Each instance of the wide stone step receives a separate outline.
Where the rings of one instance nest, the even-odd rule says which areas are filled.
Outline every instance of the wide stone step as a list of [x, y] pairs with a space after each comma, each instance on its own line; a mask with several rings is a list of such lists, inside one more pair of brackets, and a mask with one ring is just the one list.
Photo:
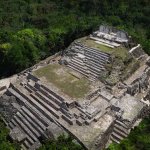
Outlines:
[[[76, 63], [76, 61], [80, 63], [83, 63], [84, 60], [85, 59], [78, 56], [74, 56], [71, 60], [75, 61]], [[85, 55], [83, 54], [82, 54], [83, 56]]]
[[114, 128], [116, 128], [122, 132], [124, 132], [126, 134], [130, 133], [128, 131], [128, 130], [121, 126], [117, 124], [116, 125], [115, 123]]
[[[22, 95], [26, 100], [27, 101], [32, 105], [32, 108], [33, 110], [33, 106], [43, 114], [44, 114], [45, 117], [49, 119], [48, 121], [47, 119], [48, 123], [50, 119], [52, 121], [53, 121], [52, 117], [53, 115], [42, 106], [41, 103], [37, 102], [37, 100], [36, 100], [32, 97], [31, 97], [32, 94], [33, 96], [32, 92], [30, 95], [30, 96], [29, 96], [24, 94], [20, 92]], [[39, 100], [41, 101], [40, 98]], [[43, 104], [43, 101], [42, 102]]]
[[28, 150], [31, 146], [28, 140], [26, 139], [23, 143], [23, 144]]
[[109, 56], [109, 54], [105, 52], [100, 51], [100, 50], [95, 48], [91, 48], [85, 45], [83, 45], [84, 49], [88, 50], [86, 51], [91, 51], [91, 50], [96, 53], [97, 53], [97, 52], [102, 54], [106, 56]]
[[91, 64], [102, 65], [103, 66], [108, 63], [108, 61], [95, 58], [90, 58], [92, 57], [88, 58], [87, 59], [89, 64]]
[[32, 91], [36, 92], [38, 90], [34, 87], [29, 83], [27, 83], [27, 85]]
[[41, 144], [39, 140], [35, 142], [29, 149], [30, 150], [35, 150], [40, 149], [38, 148], [42, 145]]
[[[76, 49], [75, 51], [76, 53], [84, 55], [84, 49]], [[77, 55], [76, 57], [78, 57]], [[81, 59], [82, 59], [82, 58], [81, 57]]]
[[115, 128], [113, 129], [115, 133], [116, 133], [124, 138], [128, 136], [129, 135], [121, 131], [117, 128]]
[[30, 121], [29, 123], [27, 119], [26, 121], [26, 118], [19, 112], [17, 112], [16, 116], [24, 125], [24, 127], [28, 128], [36, 138], [40, 137], [40, 133], [36, 130], [35, 129], [30, 123]]
[[83, 70], [81, 70], [78, 68], [68, 65], [68, 67], [75, 71], [76, 71], [83, 75], [88, 76], [87, 72], [86, 74]]
[[53, 95], [51, 94], [43, 88], [42, 87], [38, 90], [41, 92], [43, 92], [43, 94], [56, 104], [59, 106], [62, 104], [62, 101], [57, 98]]
[[76, 119], [76, 124], [79, 124], [77, 125], [82, 126], [85, 122], [86, 121], [81, 118], [77, 118], [79, 119]]
[[112, 137], [112, 134], [110, 137], [111, 141], [112, 141], [118, 144], [120, 143], [120, 140], [116, 139], [117, 138]]
[[12, 129], [16, 126], [11, 122], [9, 122], [8, 126], [11, 130]]
[[21, 115], [28, 121], [31, 126], [33, 126], [33, 128], [37, 130], [38, 133], [42, 134], [44, 130], [42, 129], [41, 128], [36, 122], [33, 121], [35, 120], [33, 120], [24, 113], [23, 110], [20, 110]]
[[102, 63], [99, 61], [94, 60], [96, 59], [91, 60], [93, 59], [89, 60], [87, 61], [89, 62], [85, 63], [91, 65], [95, 67], [95, 66], [99, 67], [103, 67], [106, 63], [107, 62], [102, 62]]
[[91, 67], [87, 69], [89, 70], [89, 71], [94, 73], [98, 75], [102, 72], [106, 70], [104, 67], [102, 67], [97, 70], [95, 68]]
[[92, 118], [85, 121], [86, 126], [87, 125], [89, 125], [93, 122], [94, 118]]
[[95, 76], [99, 76], [101, 71], [101, 70], [98, 72], [90, 68], [87, 70], [89, 70], [91, 75], [92, 74]]
[[68, 64], [71, 66], [82, 69], [82, 70], [86, 71], [86, 69], [87, 69], [85, 65], [84, 66], [79, 64], [72, 61]]
[[99, 67], [99, 69], [92, 67], [94, 66], [89, 66], [89, 68], [88, 69], [92, 72], [98, 74], [103, 70], [105, 70], [105, 68], [103, 67]]
[[23, 144], [25, 143], [21, 144], [21, 149], [24, 150], [28, 150], [28, 148]]
[[71, 125], [73, 125], [73, 123], [74, 123], [72, 119], [71, 119], [65, 115], [62, 115], [62, 119], [63, 119], [68, 123]]
[[62, 113], [63, 114], [67, 116], [68, 118], [72, 119], [73, 117], [73, 116], [69, 111], [62, 107], [60, 110]]
[[94, 118], [95, 123], [96, 122], [102, 117], [102, 113], [98, 113]]
[[48, 118], [47, 120], [47, 117], [44, 116], [43, 113], [41, 113], [35, 106], [33, 102], [32, 104], [30, 103], [23, 97], [13, 89], [11, 88], [9, 88], [9, 90], [13, 96], [17, 97], [17, 98], [21, 100], [19, 101], [22, 101], [30, 111], [34, 113], [34, 115], [41, 117], [43, 120], [43, 124], [44, 122], [45, 126], [49, 126], [47, 125], [51, 122]]
[[93, 70], [100, 72], [101, 70], [105, 70], [105, 68], [103, 67], [93, 66], [89, 64], [87, 66], [88, 69]]
[[80, 52], [82, 53], [81, 47], [76, 47], [75, 45], [70, 48], [71, 51]]
[[[30, 148], [32, 144], [33, 146], [34, 142], [30, 137], [30, 136], [27, 135], [29, 134], [26, 134], [27, 138], [26, 139], [23, 143], [24, 147], [26, 147], [28, 150], [29, 146]], [[20, 127], [20, 126], [13, 118], [10, 123], [14, 124], [15, 126]]]
[[[25, 124], [24, 126], [24, 123], [16, 116], [15, 115], [13, 119], [14, 121], [15, 123], [16, 121], [17, 126], [21, 128], [24, 132], [24, 133], [28, 135], [29, 138], [30, 136], [30, 140], [32, 143], [33, 144], [37, 139], [34, 135], [28, 128]], [[32, 138], [32, 142], [31, 140]]]
[[85, 52], [92, 52], [93, 53], [102, 55], [106, 57], [109, 57], [110, 55], [106, 53], [100, 51], [100, 50], [92, 48], [87, 47], [83, 48], [87, 51]]
[[99, 60], [108, 60], [109, 58], [109, 57], [101, 55], [102, 54], [95, 54], [92, 52], [86, 52], [85, 55], [87, 57], [95, 58]]
[[15, 127], [18, 126], [16, 122], [12, 119], [11, 119], [10, 123], [12, 123]]
[[38, 108], [34, 106], [35, 107], [32, 106], [33, 102], [32, 104], [28, 103], [30, 104], [26, 105], [29, 110], [41, 121], [42, 121], [42, 122], [46, 128], [51, 121], [44, 115], [42, 115], [44, 114], [40, 112]]
[[60, 106], [53, 102], [51, 97], [51, 99], [50, 99], [48, 94], [44, 91], [41, 89], [37, 92], [36, 92], [38, 97], [40, 98], [45, 102], [55, 109], [57, 112], [60, 108]]
[[123, 137], [114, 132], [113, 131], [112, 136], [113, 138], [119, 141], [123, 140]]
[[128, 129], [127, 125], [126, 125], [122, 122], [118, 120], [116, 120], [115, 123], [127, 129]]
[[97, 68], [98, 69], [104, 67], [107, 63], [106, 62], [102, 63], [101, 62], [97, 62], [93, 59], [94, 60], [89, 60], [86, 64], [86, 65]]
[[45, 93], [43, 94], [55, 103], [60, 106], [64, 100], [63, 98], [58, 95], [53, 91], [41, 84], [35, 83], [34, 87], [39, 91], [43, 93]]
[[88, 50], [90, 49], [84, 49], [85, 53], [87, 53], [99, 56], [99, 57], [108, 58], [109, 56], [110, 55], [105, 55], [105, 54], [100, 52], [98, 49], [98, 51], [94, 51], [93, 49]]
[[51, 90], [47, 87], [43, 85], [40, 86], [49, 93], [53, 95], [55, 97], [62, 102], [64, 102], [65, 101], [63, 97], [60, 96], [53, 91]]
[[84, 68], [85, 68], [85, 64], [82, 60], [82, 62], [77, 61], [73, 59], [72, 59], [70, 63], [80, 66]]
[[85, 53], [85, 55], [87, 59], [91, 59], [94, 60], [95, 58], [95, 61], [98, 61], [101, 62], [99, 61], [104, 62], [108, 62], [108, 58], [105, 58], [97, 55], [93, 55], [91, 52], [91, 54], [87, 53]]
[[91, 71], [90, 70], [89, 77], [93, 76], [91, 77], [97, 78], [101, 76], [97, 74], [96, 74]]
[[30, 93], [34, 92], [26, 85], [26, 86], [23, 87]]
[[82, 72], [85, 73], [86, 73], [87, 68], [84, 67], [84, 68], [75, 64], [71, 63], [70, 62], [67, 66], [77, 69]]
[[84, 58], [76, 57], [77, 56], [73, 57], [72, 61], [73, 59], [73, 61], [81, 63], [82, 64], [83, 62], [84, 64], [83, 59]]
[[101, 57], [107, 58], [111, 56], [107, 53], [107, 54], [103, 52], [102, 52], [99, 50], [93, 51], [95, 50], [90, 51], [89, 50], [85, 51], [90, 53], [91, 52], [96, 55], [103, 56]]
[[95, 65], [98, 66], [105, 66], [107, 63], [107, 61], [103, 60], [99, 60], [95, 58], [87, 58], [87, 64], [89, 64], [95, 66]]
[[31, 96], [33, 100], [31, 100], [32, 103], [36, 105], [38, 109], [40, 109], [42, 113], [43, 113], [52, 120], [54, 120], [51, 118], [56, 117], [58, 120], [59, 118], [59, 113], [57, 112], [51, 107], [41, 99], [36, 96], [36, 95], [31, 93], [30, 96]]
[[32, 112], [27, 108], [23, 106], [22, 108], [21, 108], [26, 115], [28, 115], [28, 117], [30, 117], [39, 127], [40, 125], [40, 128], [44, 131], [46, 128], [46, 126], [42, 123], [43, 119], [42, 121], [40, 117], [36, 115], [36, 116], [32, 113], [34, 112]]
[[100, 59], [89, 57], [87, 57], [87, 61], [93, 64], [104, 65], [109, 61], [101, 59]]

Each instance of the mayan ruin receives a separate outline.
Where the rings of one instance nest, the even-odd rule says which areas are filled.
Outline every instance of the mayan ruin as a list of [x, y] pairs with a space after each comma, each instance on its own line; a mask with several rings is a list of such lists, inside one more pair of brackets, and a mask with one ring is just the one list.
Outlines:
[[100, 25], [99, 29], [88, 36], [77, 39], [66, 49], [17, 74], [9, 78], [0, 80], [0, 111], [7, 126], [10, 130], [10, 137], [14, 140], [20, 143], [23, 150], [37, 150], [41, 145], [41, 140], [50, 138], [55, 139], [62, 134], [68, 134], [73, 136], [76, 141], [88, 150], [100, 150], [106, 148], [113, 142], [118, 143], [129, 135], [130, 131], [141, 121], [146, 109], [150, 106], [150, 58], [143, 50], [140, 44], [134, 42], [131, 36], [126, 32], [107, 25]]

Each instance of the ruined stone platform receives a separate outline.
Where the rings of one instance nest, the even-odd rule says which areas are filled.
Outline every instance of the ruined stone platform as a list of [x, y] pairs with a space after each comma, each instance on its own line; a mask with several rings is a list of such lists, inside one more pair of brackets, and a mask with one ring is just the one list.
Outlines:
[[[112, 142], [118, 143], [126, 137], [127, 137], [131, 130], [141, 117], [141, 115], [148, 106], [150, 86], [150, 66], [149, 62], [150, 58], [135, 44], [130, 49], [126, 49], [131, 45], [131, 40], [127, 33], [112, 29], [113, 28], [101, 26], [98, 31], [88, 37], [96, 42], [99, 41], [101, 45], [111, 48], [111, 52], [117, 50], [122, 50], [118, 47], [124, 47], [123, 53], [128, 53], [129, 58], [135, 60], [130, 65], [124, 68], [125, 71], [129, 66], [130, 68], [127, 73], [122, 71], [124, 66], [116, 65], [115, 59], [116, 53], [114, 55], [110, 53], [109, 49], [102, 50], [88, 46], [80, 40], [74, 42], [65, 50], [63, 55], [58, 54], [18, 74], [11, 78], [0, 81], [0, 83], [3, 83], [3, 87], [0, 87], [1, 91], [0, 104], [1, 106], [0, 111], [3, 115], [10, 130], [10, 137], [14, 140], [18, 141], [21, 145], [22, 149], [27, 150], [27, 149], [32, 150], [38, 149], [41, 145], [41, 140], [46, 139], [55, 139], [60, 135], [64, 133], [71, 134], [85, 149], [94, 150], [102, 149]], [[134, 65], [138, 62], [139, 65], [137, 69], [133, 71]], [[108, 82], [108, 79], [115, 80], [113, 83]], [[117, 80], [113, 78], [118, 73]], [[139, 51], [138, 55], [135, 55], [135, 51]], [[127, 76], [122, 76], [124, 72]]]

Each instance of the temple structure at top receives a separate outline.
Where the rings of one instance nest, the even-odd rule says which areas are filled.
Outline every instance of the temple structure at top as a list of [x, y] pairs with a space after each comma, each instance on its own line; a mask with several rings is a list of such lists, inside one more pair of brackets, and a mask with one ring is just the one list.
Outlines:
[[127, 33], [121, 30], [117, 30], [117, 29], [110, 26], [106, 26], [102, 25], [99, 28], [99, 30], [95, 32], [92, 33], [94, 34], [91, 34], [90, 38], [96, 40], [96, 43], [99, 43], [113, 48], [115, 47], [119, 47], [121, 43], [122, 44], [126, 44], [127, 45], [130, 40], [130, 38]]

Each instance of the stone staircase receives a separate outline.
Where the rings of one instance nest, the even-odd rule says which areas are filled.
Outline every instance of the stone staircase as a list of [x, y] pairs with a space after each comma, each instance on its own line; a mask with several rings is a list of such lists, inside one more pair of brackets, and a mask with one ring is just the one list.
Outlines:
[[7, 94], [15, 96], [16, 98], [24, 104], [21, 108], [15, 115], [8, 124], [8, 125], [12, 132], [16, 127], [26, 136], [23, 137], [25, 138], [20, 141], [22, 149], [26, 150], [27, 149], [31, 149], [33, 150], [39, 148], [41, 144], [39, 140], [46, 130], [49, 125], [52, 124], [58, 125], [58, 123], [54, 121], [58, 120], [66, 122], [68, 124], [73, 124], [73, 120], [67, 116], [68, 110], [66, 110], [66, 114], [61, 113], [60, 108], [64, 100], [64, 99], [46, 87], [42, 85], [38, 85], [32, 86], [32, 85], [28, 83], [25, 85], [21, 85], [19, 89], [19, 87], [12, 86], [8, 89]]
[[[99, 50], [92, 48], [90, 48], [77, 42], [74, 42], [70, 48], [69, 46], [70, 51], [74, 50], [73, 51], [75, 55], [76, 53], [76, 55], [72, 57], [70, 63], [69, 61], [68, 67], [78, 72], [87, 77], [92, 81], [98, 80], [96, 79], [100, 77], [100, 76], [105, 70], [105, 64], [109, 62], [110, 55], [106, 53], [102, 52]], [[82, 55], [83, 57], [82, 59], [79, 55]]]
[[130, 131], [128, 127], [128, 125], [127, 125], [121, 121], [117, 119], [115, 122], [112, 134], [111, 133], [110, 139], [111, 141], [119, 144], [121, 140], [122, 140], [127, 137]]
[[[20, 143], [23, 150], [34, 150], [40, 147], [41, 144], [40, 141], [43, 137], [47, 138], [46, 132], [48, 128], [53, 126], [56, 131], [53, 131], [53, 128], [49, 130], [55, 133], [56, 132], [62, 130], [62, 126], [65, 125], [65, 129], [69, 130], [70, 126], [75, 125], [81, 126], [85, 124], [90, 124], [93, 120], [94, 122], [94, 118], [90, 119], [86, 119], [91, 116], [87, 113], [85, 112], [83, 108], [79, 106], [75, 106], [75, 110], [74, 112], [70, 111], [69, 107], [67, 107], [67, 105], [63, 96], [60, 96], [51, 89], [51, 88], [44, 85], [38, 82], [34, 82], [31, 78], [26, 82], [16, 84], [18, 85], [13, 85], [11, 84], [6, 93], [9, 96], [14, 96], [18, 102], [22, 104], [22, 106], [12, 118], [8, 123], [8, 127], [9, 127], [11, 132], [10, 135], [12, 138]], [[20, 134], [18, 134], [18, 138], [16, 138], [17, 134], [16, 130], [20, 132]], [[22, 135], [24, 136], [19, 136]]]

